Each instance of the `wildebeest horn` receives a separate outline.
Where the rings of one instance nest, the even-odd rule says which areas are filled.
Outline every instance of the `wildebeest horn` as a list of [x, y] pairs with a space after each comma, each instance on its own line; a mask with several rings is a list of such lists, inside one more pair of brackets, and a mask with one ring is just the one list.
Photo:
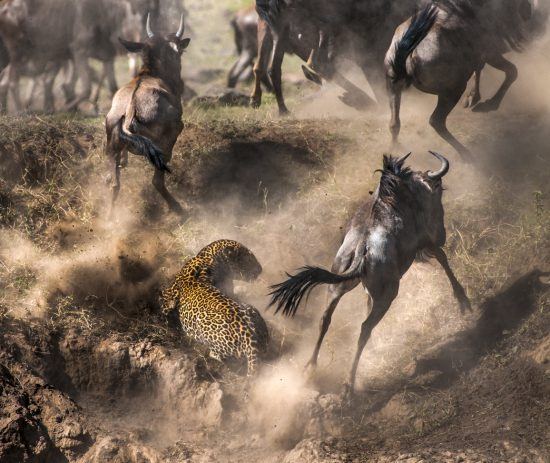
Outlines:
[[154, 36], [154, 34], [151, 28], [150, 15], [150, 13], [148, 13], [146, 23], [146, 31], [147, 35], [149, 38], [153, 38]]
[[184, 24], [184, 16], [182, 12], [180, 19], [180, 22], [178, 30], [175, 35], [177, 37], [175, 38], [181, 39], [183, 35], [185, 27]]
[[443, 156], [435, 152], [431, 151], [429, 151], [430, 153], [441, 161], [441, 168], [437, 171], [436, 172], [428, 171], [427, 175], [430, 179], [434, 180], [442, 178], [448, 171], [449, 169], [449, 161]]
[[399, 164], [403, 164], [408, 157], [413, 153], [411, 152], [410, 152], [405, 155], [399, 158], [397, 162]]

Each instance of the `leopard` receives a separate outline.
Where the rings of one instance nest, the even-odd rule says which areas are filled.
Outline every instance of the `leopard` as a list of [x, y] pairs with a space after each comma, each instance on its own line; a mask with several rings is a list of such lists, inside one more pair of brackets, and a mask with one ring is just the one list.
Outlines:
[[164, 316], [176, 310], [184, 334], [195, 341], [208, 347], [210, 357], [222, 362], [230, 358], [246, 359], [248, 378], [256, 373], [259, 358], [266, 353], [269, 340], [269, 333], [265, 320], [257, 309], [251, 305], [236, 301], [233, 292], [233, 280], [252, 282], [262, 273], [262, 267], [252, 252], [242, 244], [234, 240], [222, 239], [208, 244], [193, 257], [187, 261], [176, 275], [173, 284], [161, 291], [161, 305]]

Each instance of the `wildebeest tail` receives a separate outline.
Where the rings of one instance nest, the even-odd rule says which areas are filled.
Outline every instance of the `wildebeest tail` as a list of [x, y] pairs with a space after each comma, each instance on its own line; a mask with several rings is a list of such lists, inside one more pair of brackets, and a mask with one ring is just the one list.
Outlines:
[[144, 136], [137, 134], [131, 132], [124, 127], [124, 118], [121, 118], [118, 125], [119, 136], [121, 141], [128, 146], [133, 153], [146, 157], [155, 168], [162, 171], [171, 172], [167, 165], [165, 164], [162, 150], [156, 146], [152, 140]]
[[407, 30], [396, 44], [394, 54], [391, 61], [391, 65], [393, 69], [393, 80], [398, 81], [407, 77], [406, 65], [406, 61], [408, 57], [426, 36], [437, 18], [437, 6], [430, 4], [420, 10], [413, 15], [411, 22]]
[[335, 284], [357, 278], [363, 274], [364, 259], [360, 258], [346, 273], [338, 274], [329, 271], [318, 267], [307, 266], [301, 269], [297, 274], [293, 275], [287, 274], [289, 278], [284, 282], [271, 286], [272, 291], [270, 294], [272, 297], [270, 305], [277, 305], [275, 312], [276, 314], [282, 309], [284, 315], [289, 316], [294, 316], [303, 297], [307, 295], [312, 289], [320, 284]]
[[284, 0], [256, 0], [256, 10], [260, 18], [265, 21], [270, 27], [274, 27], [277, 21], [279, 15], [281, 11], [284, 6]]

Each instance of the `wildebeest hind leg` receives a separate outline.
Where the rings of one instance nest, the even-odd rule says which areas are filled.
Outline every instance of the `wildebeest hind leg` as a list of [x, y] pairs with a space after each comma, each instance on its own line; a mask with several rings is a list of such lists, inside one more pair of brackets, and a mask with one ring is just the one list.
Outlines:
[[475, 70], [474, 75], [474, 85], [464, 100], [464, 108], [471, 108], [475, 106], [481, 100], [480, 89], [480, 84], [481, 72], [484, 66], [484, 65]]
[[357, 280], [352, 280], [329, 286], [328, 291], [328, 305], [321, 319], [318, 339], [312, 355], [305, 368], [313, 370], [316, 367], [321, 345], [330, 325], [332, 316], [342, 296], [356, 287], [359, 282], [358, 278]]
[[453, 291], [455, 297], [459, 303], [460, 310], [463, 314], [467, 310], [471, 310], [471, 305], [469, 300], [464, 289], [460, 283], [455, 276], [449, 264], [448, 259], [445, 252], [441, 248], [437, 248], [433, 250], [433, 254], [436, 259], [444, 270], [451, 284]]
[[469, 150], [452, 135], [448, 129], [446, 123], [448, 116], [459, 100], [465, 89], [465, 85], [460, 87], [439, 95], [436, 108], [430, 118], [430, 124], [442, 138], [450, 144], [460, 155], [464, 161], [471, 162], [473, 158]]
[[184, 210], [177, 200], [173, 197], [167, 189], [165, 183], [165, 172], [155, 169], [155, 170], [152, 182], [156, 189], [167, 203], [171, 211], [172, 211], [180, 215], [184, 215]]
[[505, 73], [505, 79], [501, 86], [492, 98], [478, 104], [473, 109], [474, 112], [486, 112], [498, 110], [502, 101], [508, 90], [515, 80], [517, 79], [518, 73], [516, 66], [501, 55], [500, 55], [487, 60], [487, 63], [493, 67]]
[[397, 295], [399, 286], [399, 280], [395, 281], [387, 281], [381, 294], [373, 295], [373, 305], [370, 313], [362, 324], [356, 352], [350, 373], [349, 386], [349, 393], [353, 395], [354, 391], [357, 370], [360, 359], [365, 346], [373, 330], [382, 319]]

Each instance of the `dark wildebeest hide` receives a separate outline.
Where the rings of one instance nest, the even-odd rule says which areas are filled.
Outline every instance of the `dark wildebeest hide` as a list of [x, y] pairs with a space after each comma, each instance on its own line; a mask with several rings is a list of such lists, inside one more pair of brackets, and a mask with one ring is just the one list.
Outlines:
[[442, 177], [448, 172], [449, 163], [442, 155], [431, 153], [442, 162], [437, 172], [425, 172], [413, 171], [403, 164], [408, 155], [398, 158], [384, 156], [383, 169], [379, 185], [373, 195], [356, 213], [348, 227], [342, 245], [338, 251], [330, 272], [318, 267], [306, 267], [282, 283], [273, 286], [272, 303], [286, 315], [294, 316], [301, 301], [313, 287], [324, 283], [329, 285], [328, 306], [323, 316], [318, 340], [308, 365], [315, 368], [323, 339], [329, 327], [332, 315], [341, 297], [361, 283], [367, 293], [371, 310], [362, 325], [358, 345], [350, 375], [349, 389], [353, 392], [358, 362], [372, 331], [384, 316], [398, 293], [400, 279], [410, 267], [417, 256], [434, 256], [443, 267], [451, 283], [453, 290], [462, 310], [470, 307], [466, 293], [453, 274], [443, 249], [446, 239], [442, 201]]
[[450, 133], [446, 125], [447, 117], [461, 97], [472, 74], [477, 73], [472, 103], [479, 101], [479, 73], [486, 63], [505, 73], [505, 80], [493, 97], [473, 107], [475, 111], [486, 112], [498, 109], [507, 91], [517, 77], [517, 68], [502, 55], [511, 50], [520, 50], [546, 22], [547, 13], [541, 8], [535, 9], [529, 0], [440, 0], [429, 4], [397, 28], [385, 59], [386, 76], [392, 114], [390, 126], [393, 142], [397, 143], [400, 127], [399, 111], [402, 89], [411, 84], [424, 92], [438, 95], [437, 106], [430, 118], [430, 123], [440, 136], [455, 148], [465, 160], [471, 159], [470, 151]]

